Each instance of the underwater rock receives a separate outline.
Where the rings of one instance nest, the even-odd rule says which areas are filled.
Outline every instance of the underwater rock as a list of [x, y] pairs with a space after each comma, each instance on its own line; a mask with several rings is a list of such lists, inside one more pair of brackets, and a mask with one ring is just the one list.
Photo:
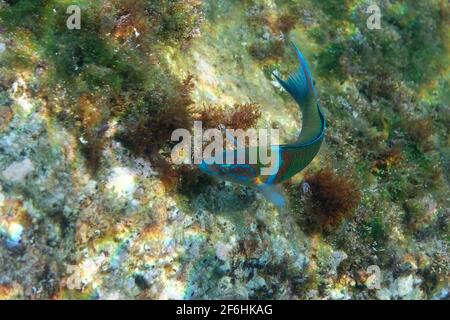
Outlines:
[[332, 253], [330, 265], [331, 269], [330, 269], [329, 273], [334, 274], [338, 273], [337, 272], [337, 269], [342, 262], [343, 261], [348, 258], [348, 255], [343, 251], [336, 251]]
[[31, 160], [27, 158], [21, 161], [16, 161], [10, 164], [7, 168], [2, 171], [2, 176], [8, 181], [16, 183], [22, 182], [34, 169], [33, 163], [30, 161]]
[[0, 130], [1, 130], [6, 127], [11, 120], [13, 116], [13, 112], [11, 108], [8, 106], [0, 105]]
[[226, 262], [229, 258], [229, 254], [232, 249], [228, 244], [222, 242], [218, 242], [216, 245], [216, 251], [215, 249], [216, 255], [216, 257], [220, 260]]
[[19, 298], [23, 296], [23, 290], [22, 286], [18, 283], [17, 282], [14, 282], [10, 283], [0, 284], [0, 299], [3, 300], [8, 300], [21, 299]]
[[107, 181], [106, 188], [111, 190], [115, 192], [119, 197], [130, 197], [133, 193], [136, 187], [134, 180], [135, 180], [134, 175], [135, 175], [129, 168], [123, 167], [116, 167], [111, 169], [111, 173]]
[[18, 246], [20, 244], [22, 235], [24, 228], [19, 224], [15, 223], [11, 223], [8, 228], [7, 232], [7, 237], [6, 244], [9, 248], [13, 248]]
[[414, 300], [423, 299], [423, 292], [420, 288], [420, 284], [423, 283], [421, 279], [411, 274], [410, 275], [397, 278], [390, 286], [389, 289], [383, 288], [377, 292], [377, 296], [381, 299], [395, 299]]

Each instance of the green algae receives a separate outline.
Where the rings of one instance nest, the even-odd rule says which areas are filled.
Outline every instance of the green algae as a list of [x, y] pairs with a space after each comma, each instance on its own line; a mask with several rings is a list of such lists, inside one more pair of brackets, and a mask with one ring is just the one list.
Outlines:
[[[166, 107], [169, 98], [178, 95], [179, 83], [177, 78], [168, 73], [163, 64], [148, 63], [149, 56], [158, 52], [145, 52], [137, 48], [115, 40], [111, 34], [117, 30], [117, 15], [123, 10], [130, 15], [134, 7], [122, 9], [119, 3], [113, 10], [103, 6], [101, 1], [79, 3], [82, 12], [83, 26], [82, 30], [68, 30], [66, 26], [67, 15], [60, 13], [65, 13], [66, 2], [48, 1], [44, 4], [39, 4], [34, 1], [22, 0], [2, 10], [0, 20], [11, 33], [18, 34], [23, 31], [25, 35], [22, 41], [33, 48], [38, 57], [33, 58], [16, 51], [10, 62], [6, 56], [5, 64], [13, 67], [18, 64], [25, 68], [32, 66], [37, 58], [46, 71], [40, 83], [41, 95], [47, 96], [52, 102], [51, 108], [55, 117], [59, 118], [68, 128], [74, 128], [77, 135], [88, 143], [82, 147], [89, 163], [96, 169], [100, 160], [100, 155], [104, 142], [104, 129], [112, 119], [126, 117], [124, 121], [129, 121], [130, 114], [142, 111], [149, 102], [145, 102], [155, 89], [164, 97], [155, 110]], [[200, 11], [198, 7], [179, 2], [169, 3], [163, 1], [159, 3], [147, 2], [142, 6], [149, 14], [147, 24], [149, 29], [154, 23], [151, 18], [160, 18], [158, 29], [142, 35], [146, 41], [160, 41], [165, 39], [176, 45], [189, 39], [189, 35], [199, 23]], [[139, 115], [142, 121], [152, 122], [150, 109]], [[125, 132], [133, 141], [133, 136], [142, 134], [142, 132]], [[181, 124], [174, 122], [173, 126], [178, 128]], [[60, 99], [60, 95], [66, 95], [66, 99]], [[93, 107], [97, 111], [86, 110]], [[103, 100], [100, 96], [109, 97]], [[182, 112], [183, 104], [178, 111]], [[158, 138], [153, 142], [158, 143]]]

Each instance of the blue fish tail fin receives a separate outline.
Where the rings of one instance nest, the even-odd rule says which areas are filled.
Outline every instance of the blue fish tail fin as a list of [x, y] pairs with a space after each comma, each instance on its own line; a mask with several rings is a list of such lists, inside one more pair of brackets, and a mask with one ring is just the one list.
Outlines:
[[297, 55], [300, 65], [296, 72], [290, 74], [286, 81], [283, 80], [278, 76], [274, 73], [272, 73], [273, 75], [281, 85], [302, 107], [306, 105], [309, 100], [315, 96], [315, 91], [310, 72], [308, 67], [306, 61], [298, 48], [292, 43]]

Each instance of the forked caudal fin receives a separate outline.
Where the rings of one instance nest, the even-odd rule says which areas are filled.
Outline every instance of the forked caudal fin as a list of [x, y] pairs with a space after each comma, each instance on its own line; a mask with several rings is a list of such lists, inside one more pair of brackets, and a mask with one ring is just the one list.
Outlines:
[[290, 75], [286, 81], [283, 80], [278, 76], [274, 73], [272, 73], [273, 75], [282, 86], [300, 105], [302, 107], [306, 106], [311, 99], [315, 97], [315, 91], [310, 72], [308, 67], [306, 61], [298, 48], [292, 42], [292, 46], [293, 46], [299, 61], [300, 65], [296, 72]]
[[298, 48], [293, 44], [299, 63], [298, 69], [287, 78], [286, 82], [274, 74], [274, 76], [282, 86], [294, 99], [298, 104], [302, 113], [302, 127], [300, 136], [298, 138], [297, 142], [302, 144], [311, 142], [319, 136], [323, 131], [325, 127], [324, 119], [320, 109], [311, 75], [305, 59]]

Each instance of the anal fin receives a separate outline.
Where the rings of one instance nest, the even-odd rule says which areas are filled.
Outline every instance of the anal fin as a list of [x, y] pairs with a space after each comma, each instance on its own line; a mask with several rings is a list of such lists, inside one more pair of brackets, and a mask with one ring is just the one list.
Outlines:
[[258, 190], [263, 194], [265, 198], [276, 206], [280, 208], [283, 208], [286, 204], [286, 200], [280, 185], [268, 184], [261, 184], [257, 186]]

